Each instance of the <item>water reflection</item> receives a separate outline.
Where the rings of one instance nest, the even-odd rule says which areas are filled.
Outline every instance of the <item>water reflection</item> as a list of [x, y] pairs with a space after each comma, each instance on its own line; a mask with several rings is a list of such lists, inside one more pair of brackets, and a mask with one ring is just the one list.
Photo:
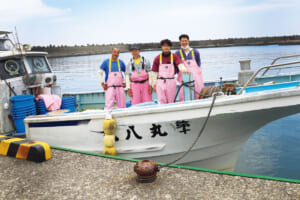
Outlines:
[[300, 179], [300, 170], [298, 167], [300, 163], [299, 152], [300, 154], [300, 124], [299, 126], [300, 118], [300, 114], [290, 116], [273, 122], [258, 130], [255, 134], [251, 136], [241, 152], [236, 167], [235, 171], [250, 174], [257, 174], [277, 177], [281, 177], [295, 179]]

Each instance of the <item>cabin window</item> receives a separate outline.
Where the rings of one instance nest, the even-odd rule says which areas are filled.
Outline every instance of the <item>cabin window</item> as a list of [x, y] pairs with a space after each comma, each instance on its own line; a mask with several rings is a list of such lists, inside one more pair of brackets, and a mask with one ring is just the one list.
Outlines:
[[7, 59], [3, 60], [0, 60], [0, 77], [2, 80], [16, 77], [25, 75], [26, 73], [26, 72], [23, 61], [20, 59]]
[[9, 51], [13, 50], [14, 45], [13, 44], [11, 41], [12, 40], [6, 39], [2, 39], [1, 37], [0, 42], [0, 51]]
[[47, 62], [44, 56], [29, 56], [31, 57], [26, 57], [28, 63], [30, 67], [32, 73], [49, 73], [51, 72]]

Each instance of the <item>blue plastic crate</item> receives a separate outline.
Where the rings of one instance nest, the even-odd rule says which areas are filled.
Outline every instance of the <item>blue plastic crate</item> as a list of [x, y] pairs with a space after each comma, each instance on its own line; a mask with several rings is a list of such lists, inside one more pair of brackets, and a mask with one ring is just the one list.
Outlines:
[[10, 98], [11, 101], [15, 107], [19, 107], [20, 105], [20, 107], [32, 104], [33, 102], [34, 104], [34, 97], [36, 96], [32, 95], [16, 95], [18, 96], [14, 96]]
[[24, 133], [25, 131], [25, 129], [24, 118], [22, 119], [14, 119], [14, 121], [16, 128], [17, 133]]

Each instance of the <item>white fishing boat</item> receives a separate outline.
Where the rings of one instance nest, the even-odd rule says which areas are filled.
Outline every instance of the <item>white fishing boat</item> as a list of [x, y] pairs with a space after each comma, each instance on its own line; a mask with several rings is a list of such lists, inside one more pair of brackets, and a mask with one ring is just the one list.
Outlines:
[[[104, 91], [68, 93], [63, 96], [74, 96], [76, 100], [76, 108], [78, 112], [72, 113], [51, 113], [46, 115], [30, 116], [25, 119], [26, 137], [30, 139], [44, 141], [53, 146], [85, 151], [102, 153], [104, 148], [103, 139], [104, 135], [102, 127], [103, 121], [108, 117], [112, 117], [117, 122], [116, 139], [116, 148], [118, 156], [141, 159], [149, 159], [165, 163], [172, 161], [188, 149], [197, 136], [206, 118], [212, 102], [211, 94], [203, 92], [205, 98], [197, 100], [188, 99], [192, 94], [191, 88], [186, 88], [186, 101], [167, 104], [160, 104], [153, 102], [138, 105], [123, 109], [116, 109], [108, 111], [100, 109], [104, 107]], [[218, 93], [212, 112], [204, 131], [192, 151], [177, 163], [205, 168], [221, 170], [233, 170], [241, 149], [248, 139], [256, 130], [273, 121], [300, 112], [300, 74], [294, 73], [271, 76], [256, 76], [264, 70], [293, 66], [300, 63], [300, 60], [278, 64], [274, 63], [279, 59], [289, 57], [299, 57], [300, 55], [293, 55], [275, 59], [271, 65], [262, 67], [254, 73], [250, 71], [250, 60], [241, 61], [242, 70], [239, 74], [238, 79], [232, 80], [225, 80], [205, 83], [206, 86], [225, 87], [226, 83], [232, 83], [237, 95], [231, 87], [230, 92], [221, 89]]]
[[[198, 134], [205, 120], [213, 98], [206, 99], [194, 100], [163, 105], [152, 102], [123, 109], [117, 109], [109, 111], [99, 110], [90, 110], [69, 114], [62, 114], [50, 116], [34, 116], [26, 118], [26, 136], [31, 139], [47, 141], [50, 145], [85, 151], [102, 152], [104, 148], [102, 124], [107, 114], [117, 121], [117, 129], [116, 133], [117, 141], [115, 146], [119, 156], [140, 159], [149, 159], [161, 162], [170, 162], [187, 150]], [[223, 170], [232, 170], [238, 157], [240, 150], [251, 135], [257, 130], [272, 121], [300, 112], [300, 80], [277, 83], [272, 82], [266, 84], [247, 87], [252, 81], [258, 72], [264, 69], [300, 63], [300, 61], [288, 62], [290, 63], [275, 64], [261, 68], [249, 78], [244, 87], [237, 88], [238, 95], [225, 95], [221, 93], [217, 98], [210, 118], [204, 132], [195, 146], [190, 153], [177, 163], [205, 168]], [[86, 93], [74, 94], [67, 95], [80, 95], [76, 97], [87, 104], [87, 99], [95, 97], [91, 104], [98, 102], [96, 96], [103, 96], [103, 93]], [[279, 81], [285, 78], [276, 75], [273, 80]], [[299, 75], [293, 74], [294, 80]]]
[[[205, 168], [227, 170], [233, 168], [241, 149], [249, 137], [258, 129], [271, 121], [300, 112], [300, 90], [299, 86], [295, 85], [282, 84], [283, 87], [274, 91], [272, 90], [261, 93], [252, 93], [236, 96], [222, 96], [217, 99], [207, 126], [198, 143], [188, 155], [178, 163], [194, 166], [199, 166]], [[191, 102], [168, 104], [170, 105], [154, 105], [142, 107], [134, 107], [126, 109], [114, 110], [110, 113], [117, 123], [117, 128], [116, 135], [119, 139], [115, 146], [119, 156], [142, 159], [150, 159], [161, 162], [169, 162], [185, 151], [191, 144], [197, 135], [206, 117], [211, 101], [210, 99], [192, 101]], [[46, 141], [51, 145], [73, 149], [96, 152], [102, 152], [104, 148], [103, 143], [103, 135], [102, 124], [106, 114], [106, 111], [90, 111], [71, 114], [64, 114], [57, 116], [46, 116], [30, 117], [25, 120], [27, 124], [27, 137], [32, 139]]]

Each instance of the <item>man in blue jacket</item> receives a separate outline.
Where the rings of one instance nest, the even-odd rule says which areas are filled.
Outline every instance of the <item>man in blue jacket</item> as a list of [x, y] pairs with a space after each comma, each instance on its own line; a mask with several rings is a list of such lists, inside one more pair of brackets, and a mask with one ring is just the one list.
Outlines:
[[[195, 92], [194, 93], [194, 97], [195, 99], [199, 99], [201, 90], [204, 86], [201, 64], [200, 54], [198, 50], [194, 49], [189, 46], [189, 36], [185, 34], [183, 34], [179, 36], [179, 38], [181, 47], [180, 50], [176, 51], [176, 53], [180, 58], [183, 61], [184, 65], [187, 69], [188, 73], [192, 74], [194, 82], [194, 88]], [[180, 101], [184, 101], [184, 92], [183, 88], [181, 88], [180, 93]], [[182, 82], [183, 74], [179, 72], [177, 79], [180, 83]]]
[[[105, 108], [103, 109], [112, 109], [113, 106], [116, 100], [116, 103], [119, 108], [125, 108], [126, 106], [125, 95], [124, 89], [126, 86], [123, 76], [122, 72], [126, 72], [126, 67], [123, 61], [119, 59], [118, 59], [120, 51], [118, 48], [113, 48], [111, 54], [111, 58], [104, 60], [99, 69], [97, 75], [98, 79], [100, 82], [102, 86], [105, 91]], [[105, 81], [103, 81], [103, 73], [105, 73]]]

